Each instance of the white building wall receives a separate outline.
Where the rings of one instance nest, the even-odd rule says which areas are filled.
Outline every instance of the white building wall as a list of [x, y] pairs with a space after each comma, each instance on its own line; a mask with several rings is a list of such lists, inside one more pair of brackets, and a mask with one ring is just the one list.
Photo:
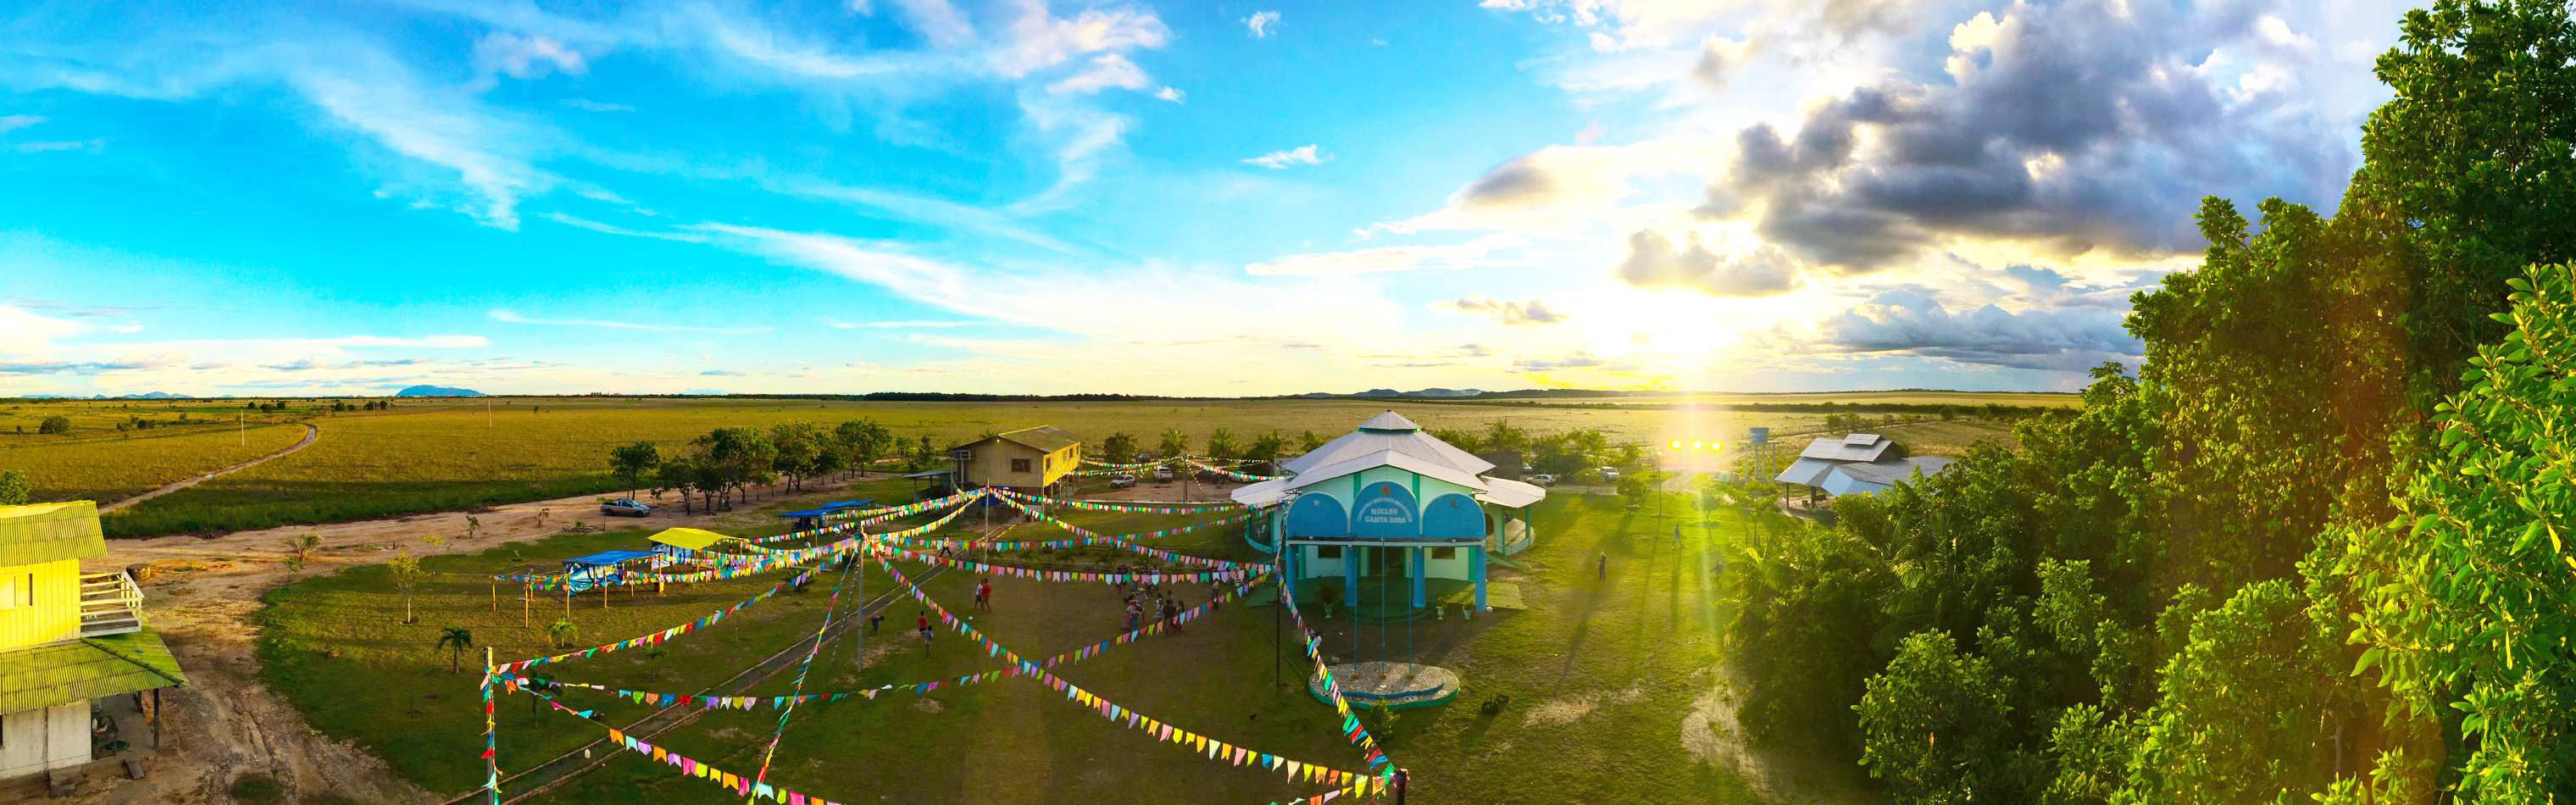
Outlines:
[[0, 714], [0, 780], [41, 773], [49, 769], [81, 766], [92, 758], [89, 728], [91, 705], [84, 701], [43, 709]]
[[1425, 563], [1424, 569], [1426, 577], [1460, 580], [1471, 580], [1470, 574], [1471, 566], [1470, 551], [1482, 549], [1480, 545], [1471, 544], [1456, 546], [1453, 558], [1447, 559], [1430, 558], [1439, 548], [1424, 548]]
[[[1321, 558], [1320, 554], [1323, 546], [1305, 545], [1299, 546], [1304, 553], [1302, 558], [1303, 578], [1330, 577], [1337, 577], [1345, 574], [1344, 558]], [[1351, 552], [1345, 548], [1341, 554], [1347, 558]]]

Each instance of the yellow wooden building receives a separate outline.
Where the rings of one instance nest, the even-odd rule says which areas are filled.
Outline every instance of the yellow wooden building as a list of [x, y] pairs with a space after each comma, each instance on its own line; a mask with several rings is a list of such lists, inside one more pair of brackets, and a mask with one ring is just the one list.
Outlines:
[[84, 766], [119, 741], [131, 749], [149, 749], [157, 741], [158, 689], [185, 682], [166, 644], [142, 623], [140, 590], [125, 572], [83, 573], [80, 561], [107, 553], [94, 504], [82, 501], [0, 507], [0, 782], [47, 773], [58, 791]]
[[1079, 439], [1068, 432], [1049, 426], [1040, 426], [991, 436], [955, 449], [965, 457], [956, 461], [966, 486], [1004, 487], [1023, 492], [1051, 494], [1060, 480], [1078, 468], [1081, 456]]

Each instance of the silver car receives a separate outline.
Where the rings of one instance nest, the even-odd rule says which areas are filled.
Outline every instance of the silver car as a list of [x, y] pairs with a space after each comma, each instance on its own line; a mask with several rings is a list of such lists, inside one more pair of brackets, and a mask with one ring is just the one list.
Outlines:
[[621, 516], [644, 517], [650, 513], [650, 506], [631, 499], [617, 499], [601, 503], [601, 513], [606, 516]]

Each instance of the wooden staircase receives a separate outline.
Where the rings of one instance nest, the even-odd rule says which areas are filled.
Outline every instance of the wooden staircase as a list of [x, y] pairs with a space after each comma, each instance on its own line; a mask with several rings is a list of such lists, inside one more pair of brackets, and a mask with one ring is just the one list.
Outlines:
[[142, 598], [139, 588], [126, 572], [115, 571], [81, 575], [79, 610], [81, 636], [85, 638], [134, 632], [142, 628], [140, 613]]

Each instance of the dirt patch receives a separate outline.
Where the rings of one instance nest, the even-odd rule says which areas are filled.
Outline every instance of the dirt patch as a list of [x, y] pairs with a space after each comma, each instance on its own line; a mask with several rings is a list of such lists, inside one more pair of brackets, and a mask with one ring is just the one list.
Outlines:
[[930, 713], [942, 712], [946, 706], [937, 700], [926, 697], [917, 697], [914, 704], [914, 708]]
[[[505, 542], [541, 539], [570, 524], [568, 513], [595, 512], [596, 495], [478, 509], [482, 524], [474, 538], [465, 539], [465, 511], [228, 533], [216, 536], [178, 535], [136, 540], [109, 540], [107, 555], [83, 560], [84, 571], [104, 572], [146, 563], [155, 570], [144, 584], [146, 621], [170, 643], [189, 684], [163, 691], [163, 748], [143, 760], [148, 774], [143, 781], [93, 773], [67, 802], [91, 805], [230, 803], [227, 786], [246, 773], [273, 777], [288, 802], [335, 796], [366, 803], [435, 803], [445, 798], [395, 776], [380, 759], [358, 747], [315, 732], [292, 705], [260, 683], [254, 647], [259, 631], [250, 618], [263, 608], [258, 596], [284, 582], [346, 566], [380, 563], [394, 554], [387, 546], [406, 545], [415, 554], [477, 552]], [[653, 528], [685, 525], [719, 529], [757, 526], [771, 519], [754, 511], [777, 498], [765, 496], [730, 513], [684, 515], [657, 512], [636, 525]], [[286, 540], [310, 534], [323, 538], [304, 575], [289, 573], [283, 561]], [[536, 512], [550, 509], [549, 529], [539, 527]], [[433, 546], [421, 538], [435, 536], [445, 541]]]
[[1579, 720], [1603, 704], [1617, 705], [1637, 701], [1645, 695], [1641, 686], [1622, 690], [1606, 693], [1589, 693], [1545, 701], [1530, 707], [1524, 719], [1524, 726], [1535, 726], [1545, 724], [1567, 724]]
[[1737, 713], [1741, 702], [1721, 668], [1711, 668], [1703, 676], [1710, 686], [1692, 702], [1691, 710], [1681, 722], [1679, 741], [1690, 754], [1706, 763], [1734, 772], [1766, 802], [1878, 802], [1878, 797], [1852, 783], [1850, 773], [1828, 771], [1818, 762], [1748, 745]]

